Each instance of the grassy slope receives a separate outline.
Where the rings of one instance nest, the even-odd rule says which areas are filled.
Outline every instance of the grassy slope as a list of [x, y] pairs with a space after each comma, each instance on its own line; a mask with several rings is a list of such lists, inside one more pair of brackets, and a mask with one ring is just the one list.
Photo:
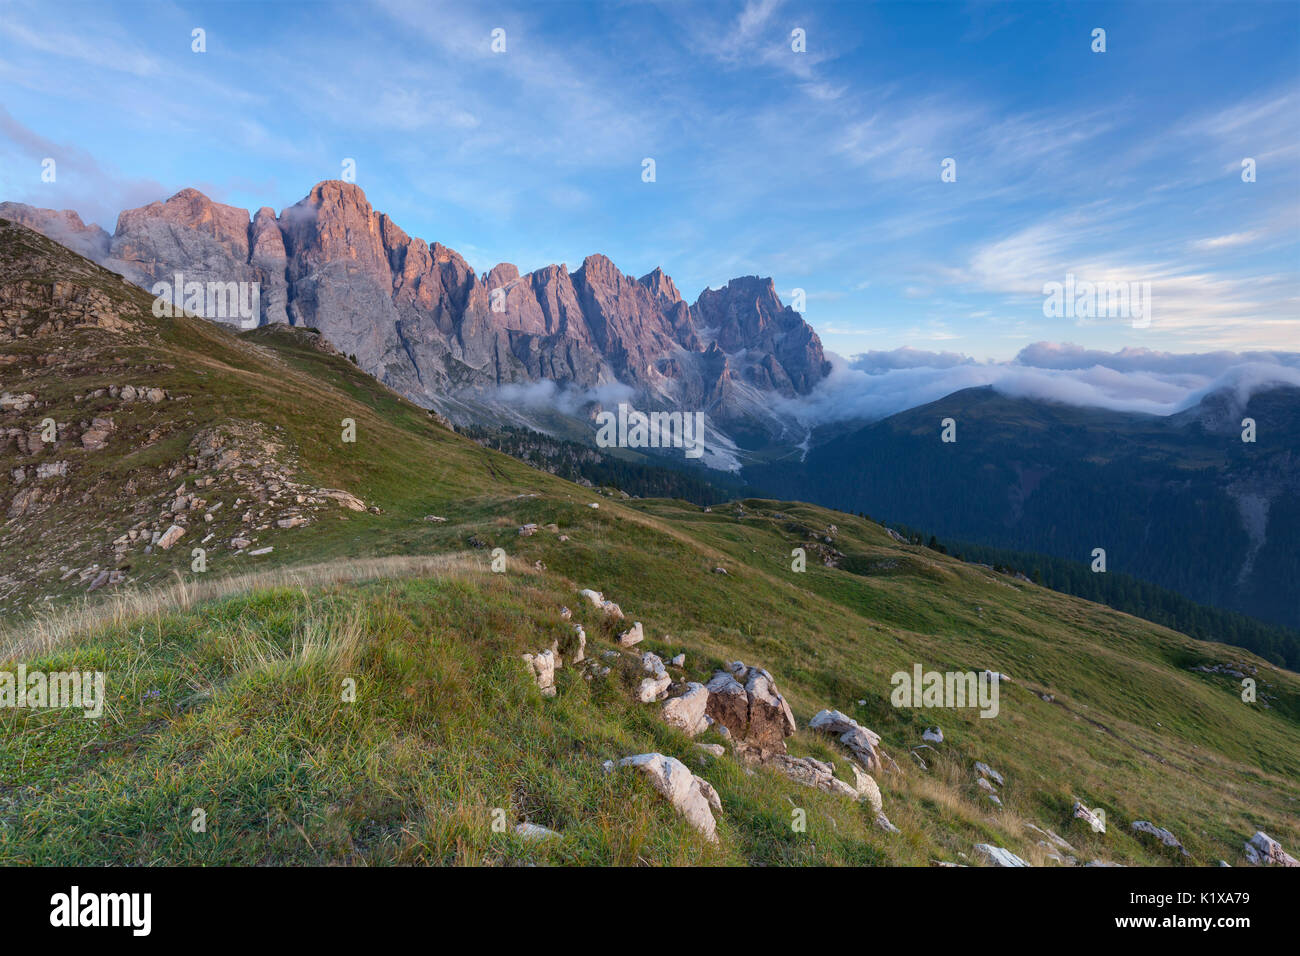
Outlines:
[[[237, 337], [200, 321], [180, 320], [131, 345], [130, 363], [170, 364], [148, 381], [192, 399], [132, 412], [173, 418], [175, 449], [206, 424], [231, 417], [277, 425], [296, 452], [302, 480], [356, 492], [383, 514], [331, 513], [308, 527], [266, 534], [276, 551], [262, 558], [215, 554], [201, 577], [179, 551], [132, 557], [132, 582], [206, 584], [214, 596], [113, 612], [112, 598], [73, 626], [16, 630], [5, 653], [35, 669], [105, 669], [112, 703], [100, 722], [67, 713], [0, 710], [0, 862], [493, 862], [925, 864], [989, 841], [1042, 861], [1025, 821], [1057, 830], [1089, 858], [1136, 863], [1180, 862], [1130, 836], [1129, 822], [1146, 818], [1180, 836], [1196, 863], [1239, 862], [1242, 840], [1262, 828], [1293, 850], [1300, 841], [1300, 680], [1228, 647], [1200, 643], [1137, 619], [894, 542], [878, 525], [810, 506], [748, 501], [745, 518], [671, 501], [591, 502], [591, 493], [462, 440], [299, 332], [264, 330]], [[583, 586], [602, 589], [647, 628], [646, 649], [687, 655], [686, 677], [706, 680], [715, 665], [737, 658], [769, 668], [803, 725], [818, 708], [837, 707], [879, 732], [902, 769], [879, 779], [897, 836], [874, 829], [865, 808], [699, 752], [627, 694], [627, 670], [590, 684], [566, 667], [552, 701], [532, 687], [518, 656], [565, 634], [561, 604], [586, 624], [591, 655], [611, 646], [615, 631], [574, 593]], [[680, 756], [715, 785], [723, 801], [719, 845], [706, 844], [632, 774], [602, 774], [601, 761], [653, 749]], [[992, 721], [967, 712], [894, 710], [888, 703], [889, 675], [916, 662], [934, 670], [992, 668], [1014, 676]], [[81, 526], [113, 528], [119, 505], [101, 491], [123, 477], [128, 449], [111, 449], [70, 466], [70, 481], [101, 489], [77, 514]], [[806, 574], [791, 573], [789, 551], [832, 522], [857, 574], [810, 563]], [[1188, 672], [1190, 663], [1255, 662], [1272, 708], [1243, 704], [1231, 679]], [[20, 387], [56, 402], [122, 376], [64, 371], [27, 376]], [[563, 831], [560, 843], [533, 846], [492, 830], [493, 809]], [[983, 759], [1006, 776], [1003, 811], [982, 800], [970, 767]], [[1074, 797], [1107, 810], [1111, 832], [1095, 836], [1068, 816]], [[905, 752], [935, 722], [946, 736], [923, 773]], [[801, 728], [791, 751], [844, 761], [832, 743]], [[511, 554], [508, 573], [490, 574], [487, 551], [465, 548], [471, 534]], [[129, 472], [144, 484], [167, 457], [156, 447]], [[545, 531], [519, 538], [520, 523], [556, 523], [569, 541]], [[294, 581], [267, 572], [307, 564], [325, 566]], [[435, 561], [364, 562], [374, 555], [440, 555]], [[340, 418], [357, 419], [358, 444], [339, 442]], [[249, 571], [266, 578], [224, 588], [217, 581]], [[339, 700], [344, 677], [358, 681], [357, 703]], [[193, 808], [207, 811], [208, 833], [190, 832]], [[808, 811], [807, 833], [790, 828], [795, 805]], [[48, 348], [31, 339], [8, 350]], [[10, 552], [3, 572], [22, 573]]]

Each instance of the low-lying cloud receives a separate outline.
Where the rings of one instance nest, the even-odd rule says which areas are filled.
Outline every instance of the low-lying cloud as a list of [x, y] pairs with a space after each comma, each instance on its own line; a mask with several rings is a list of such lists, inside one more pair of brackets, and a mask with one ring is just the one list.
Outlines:
[[928, 352], [907, 348], [886, 352], [870, 352], [846, 359], [829, 353], [833, 371], [806, 397], [781, 403], [781, 410], [809, 426], [856, 420], [874, 421], [938, 399], [967, 387], [992, 386], [1002, 394], [1079, 406], [1168, 415], [1194, 405], [1207, 393], [1231, 387], [1243, 404], [1258, 389], [1281, 384], [1300, 387], [1300, 352], [1217, 352], [1180, 354], [1128, 348], [1113, 353], [1086, 349], [1078, 345], [1041, 342], [1028, 346], [1009, 362], [981, 362], [950, 352]]

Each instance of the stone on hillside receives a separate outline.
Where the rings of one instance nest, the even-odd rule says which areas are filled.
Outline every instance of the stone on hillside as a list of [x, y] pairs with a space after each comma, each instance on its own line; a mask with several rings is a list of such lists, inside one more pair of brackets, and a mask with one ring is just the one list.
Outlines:
[[991, 794], [997, 792], [993, 786], [988, 780], [981, 776], [977, 781], [978, 786], [983, 790]]
[[708, 715], [716, 722], [727, 727], [736, 740], [766, 751], [785, 753], [785, 738], [794, 733], [796, 726], [792, 712], [767, 671], [757, 667], [749, 667], [738, 661], [716, 672], [708, 683], [709, 701]]
[[881, 738], [872, 731], [859, 725], [855, 720], [836, 710], [821, 710], [809, 723], [810, 728], [838, 736], [841, 743], [850, 750], [866, 770], [870, 773], [877, 773], [883, 771], [882, 752], [878, 750]]
[[985, 763], [977, 761], [973, 767], [981, 776], [990, 778], [996, 782], [998, 786], [1004, 786], [1004, 780], [1001, 774], [994, 770]]
[[686, 685], [686, 691], [679, 696], [668, 700], [663, 704], [661, 715], [664, 722], [683, 731], [690, 736], [695, 736], [704, 731], [709, 725], [709, 720], [706, 714], [709, 695], [707, 688], [699, 683], [691, 682]]
[[645, 672], [657, 677], [665, 676], [666, 672], [664, 663], [660, 657], [652, 652], [647, 651], [642, 654], [641, 663], [642, 668]]
[[557, 661], [557, 656], [553, 651], [548, 649], [537, 654], [522, 654], [523, 659], [529, 666], [534, 677], [536, 683], [544, 696], [552, 697], [556, 695], [555, 680], [555, 672]]
[[563, 606], [560, 611], [560, 616], [562, 620], [569, 620], [572, 616], [572, 612], [567, 606]]
[[942, 743], [944, 739], [941, 729], [937, 726], [932, 728], [928, 728], [924, 731], [922, 736], [924, 741], [935, 743]]
[[650, 703], [661, 699], [667, 695], [672, 683], [671, 679], [667, 674], [645, 678], [640, 683], [636, 692], [636, 697], [639, 702]]
[[1076, 801], [1072, 809], [1072, 813], [1074, 817], [1082, 820], [1095, 832], [1104, 834], [1107, 830], [1103, 819], [1080, 802]]
[[101, 450], [106, 446], [109, 436], [115, 429], [112, 419], [104, 418], [94, 418], [90, 428], [86, 429], [81, 436], [81, 443], [86, 450], [93, 451]]
[[988, 865], [1002, 867], [1029, 867], [1028, 863], [1006, 849], [988, 844], [976, 844], [973, 851], [975, 857]]
[[606, 613], [619, 619], [623, 619], [624, 615], [620, 607], [615, 603], [606, 599], [601, 592], [595, 591], [591, 589], [583, 589], [580, 593], [585, 597], [596, 607], [602, 610]]
[[184, 529], [177, 525], [173, 524], [162, 535], [157, 541], [157, 545], [164, 550], [168, 550], [185, 534]]
[[696, 748], [716, 758], [720, 758], [724, 756], [726, 752], [726, 748], [719, 744], [695, 743]]
[[618, 642], [621, 646], [630, 647], [640, 643], [644, 638], [644, 634], [642, 625], [640, 621], [633, 623], [633, 626], [619, 635]]
[[685, 653], [680, 653], [669, 660], [669, 664], [674, 667], [683, 668], [685, 664], [686, 657]]
[[648, 753], [627, 757], [619, 761], [620, 767], [631, 767], [645, 774], [654, 788], [696, 829], [711, 841], [717, 842], [716, 825], [713, 811], [721, 812], [721, 802], [714, 788], [704, 779], [694, 775], [680, 760], [657, 753]]
[[785, 753], [778, 753], [767, 756], [763, 761], [763, 765], [773, 767], [792, 779], [804, 785], [857, 800], [861, 798], [854, 788], [835, 777], [833, 765], [810, 757], [797, 758]]
[[871, 807], [874, 813], [882, 813], [883, 805], [881, 793], [878, 785], [873, 777], [866, 773], [853, 761], [849, 761], [850, 768], [855, 778], [855, 787], [861, 799], [865, 800]]
[[1300, 862], [1286, 852], [1278, 842], [1261, 831], [1257, 831], [1245, 845], [1245, 853], [1249, 862], [1258, 865], [1277, 865], [1285, 867], [1295, 867], [1300, 866]]
[[585, 660], [586, 634], [581, 624], [574, 624], [573, 628], [575, 635], [576, 649], [573, 656], [573, 664], [581, 663]]
[[1168, 830], [1158, 827], [1147, 821], [1134, 821], [1131, 828], [1136, 832], [1151, 836], [1159, 840], [1163, 845], [1180, 850], [1186, 856], [1188, 852], [1177, 838]]
[[560, 838], [561, 834], [540, 825], [525, 822], [516, 825], [515, 834], [527, 842], [542, 842], [552, 839]]

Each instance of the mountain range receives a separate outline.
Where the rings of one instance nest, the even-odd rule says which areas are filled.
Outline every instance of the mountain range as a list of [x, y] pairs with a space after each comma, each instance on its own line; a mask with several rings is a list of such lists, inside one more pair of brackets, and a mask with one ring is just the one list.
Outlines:
[[359, 186], [339, 181], [324, 181], [277, 216], [269, 206], [250, 212], [213, 201], [195, 189], [120, 214], [112, 236], [73, 213], [0, 202], [0, 217], [23, 223], [148, 289], [181, 273], [186, 281], [259, 283], [260, 308], [256, 323], [315, 327], [362, 368], [406, 397], [462, 423], [492, 418], [536, 423], [526, 405], [500, 387], [549, 382], [564, 391], [578, 427], [615, 399], [627, 399], [640, 409], [703, 411], [715, 430], [708, 458], [725, 461], [736, 444], [761, 444], [772, 437], [803, 432], [772, 410], [771, 397], [805, 395], [830, 371], [819, 337], [797, 312], [781, 303], [771, 279], [742, 276], [688, 304], [661, 268], [635, 280], [602, 254], [591, 255], [572, 273], [562, 263], [524, 274], [507, 262], [478, 275], [454, 249], [410, 236], [385, 214], [373, 209]]

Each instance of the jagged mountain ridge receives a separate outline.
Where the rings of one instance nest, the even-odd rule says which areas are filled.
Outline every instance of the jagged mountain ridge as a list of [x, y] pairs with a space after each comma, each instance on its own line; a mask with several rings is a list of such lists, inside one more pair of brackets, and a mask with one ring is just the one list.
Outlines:
[[496, 387], [549, 381], [594, 400], [602, 386], [625, 386], [632, 398], [648, 407], [705, 411], [712, 420], [778, 435], [789, 426], [770, 411], [770, 397], [805, 394], [830, 371], [818, 337], [797, 312], [781, 303], [771, 279], [744, 276], [687, 304], [662, 268], [637, 279], [623, 273], [605, 255], [590, 255], [575, 272], [555, 264], [524, 274], [507, 262], [479, 275], [453, 249], [409, 235], [386, 215], [373, 209], [359, 186], [327, 180], [278, 216], [267, 206], [254, 213], [213, 201], [195, 189], [184, 189], [167, 200], [122, 212], [112, 237], [73, 213], [0, 203], [0, 216], [26, 224], [148, 288], [181, 272], [187, 281], [260, 283], [260, 324], [286, 323], [317, 328], [364, 369], [418, 403], [439, 408], [455, 419], [481, 419]]

